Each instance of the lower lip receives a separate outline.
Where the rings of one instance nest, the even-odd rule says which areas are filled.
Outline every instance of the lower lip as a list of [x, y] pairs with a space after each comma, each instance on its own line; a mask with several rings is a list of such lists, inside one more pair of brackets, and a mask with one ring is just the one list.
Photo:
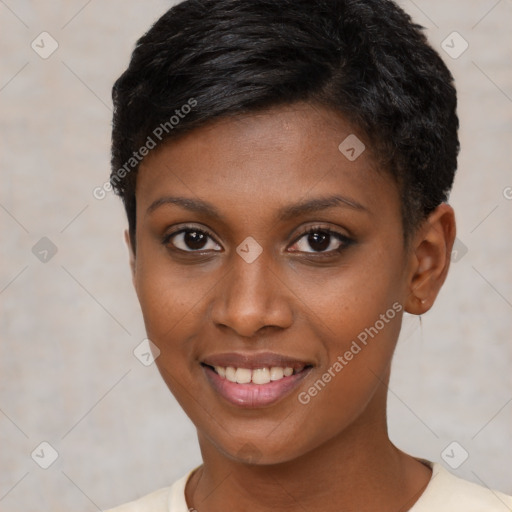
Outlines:
[[302, 379], [308, 374], [311, 368], [307, 368], [296, 374], [265, 384], [255, 384], [251, 383], [245, 384], [234, 383], [218, 375], [214, 370], [207, 366], [203, 366], [203, 370], [213, 388], [225, 399], [232, 404], [240, 407], [249, 408], [258, 408], [272, 405], [291, 393], [299, 384]]

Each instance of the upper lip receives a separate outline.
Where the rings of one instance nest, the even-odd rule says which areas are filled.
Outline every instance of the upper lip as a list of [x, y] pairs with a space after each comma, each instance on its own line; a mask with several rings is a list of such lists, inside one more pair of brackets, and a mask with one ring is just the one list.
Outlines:
[[268, 352], [261, 353], [221, 353], [208, 356], [203, 359], [202, 363], [213, 367], [217, 366], [224, 367], [244, 368], [251, 369], [278, 367], [290, 367], [295, 369], [307, 366], [313, 366], [311, 362], [284, 355]]

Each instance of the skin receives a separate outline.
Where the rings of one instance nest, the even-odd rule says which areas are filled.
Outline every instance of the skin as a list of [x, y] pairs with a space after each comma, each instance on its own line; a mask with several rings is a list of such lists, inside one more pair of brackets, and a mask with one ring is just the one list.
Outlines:
[[[296, 510], [329, 512], [343, 510], [395, 512], [411, 508], [431, 478], [431, 469], [397, 449], [389, 440], [386, 425], [386, 398], [390, 364], [399, 333], [403, 311], [419, 315], [431, 307], [447, 274], [455, 232], [453, 208], [442, 203], [412, 235], [408, 244], [404, 244], [399, 192], [391, 176], [376, 169], [369, 147], [352, 163], [337, 148], [351, 132], [364, 139], [337, 113], [309, 104], [301, 103], [214, 122], [157, 148], [142, 162], [137, 180], [136, 249], [129, 244], [134, 285], [140, 302], [148, 335], [162, 353], [155, 361], [166, 384], [196, 426], [204, 463], [187, 482], [186, 499], [198, 512]], [[313, 363], [313, 368], [294, 392], [270, 407], [243, 409], [227, 402], [212, 389], [199, 362], [215, 352], [270, 351]], [[396, 302], [404, 307], [308, 404], [300, 404], [296, 394], [308, 390], [366, 328], [373, 325]], [[345, 204], [279, 219], [278, 211], [297, 202], [340, 195], [363, 206], [359, 209]], [[186, 223], [213, 235], [201, 253], [191, 253], [182, 236], [164, 239]], [[346, 245], [330, 237], [327, 258], [303, 235], [309, 227], [331, 229], [354, 241]], [[218, 211], [219, 218], [175, 204], [163, 204], [148, 211], [153, 202], [167, 196], [206, 200]], [[235, 252], [238, 245], [250, 235], [264, 250], [250, 265]]]

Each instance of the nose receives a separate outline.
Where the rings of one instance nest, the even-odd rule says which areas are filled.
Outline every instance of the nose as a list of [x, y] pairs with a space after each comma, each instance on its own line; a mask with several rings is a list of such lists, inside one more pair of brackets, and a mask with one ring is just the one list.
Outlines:
[[212, 309], [212, 319], [216, 326], [222, 326], [231, 330], [240, 336], [250, 338], [266, 328], [285, 329], [293, 323], [293, 314], [291, 306], [291, 293], [279, 275], [277, 268], [271, 268], [269, 260], [261, 255], [255, 262], [247, 263], [235, 253], [230, 269], [218, 288]]

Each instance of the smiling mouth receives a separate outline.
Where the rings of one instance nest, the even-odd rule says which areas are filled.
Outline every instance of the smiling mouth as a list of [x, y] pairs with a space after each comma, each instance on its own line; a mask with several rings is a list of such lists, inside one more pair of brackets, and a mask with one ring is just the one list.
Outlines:
[[229, 366], [213, 366], [205, 363], [201, 363], [203, 367], [207, 367], [216, 373], [219, 377], [232, 383], [243, 384], [249, 384], [262, 385], [281, 380], [299, 374], [312, 367], [312, 365], [301, 365], [293, 367], [289, 366], [273, 366], [257, 368], [252, 369], [248, 368]]

